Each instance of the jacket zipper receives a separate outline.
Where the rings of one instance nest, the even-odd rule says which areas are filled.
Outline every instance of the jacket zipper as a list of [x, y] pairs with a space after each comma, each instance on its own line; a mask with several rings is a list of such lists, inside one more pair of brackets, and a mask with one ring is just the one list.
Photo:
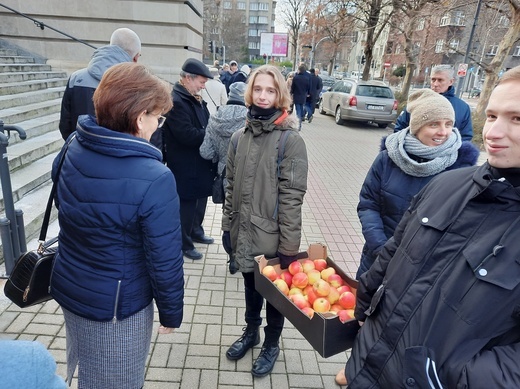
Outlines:
[[120, 291], [121, 284], [121, 280], [118, 280], [115, 302], [114, 307], [113, 317], [112, 322], [115, 323], [117, 322], [117, 313], [118, 303]]

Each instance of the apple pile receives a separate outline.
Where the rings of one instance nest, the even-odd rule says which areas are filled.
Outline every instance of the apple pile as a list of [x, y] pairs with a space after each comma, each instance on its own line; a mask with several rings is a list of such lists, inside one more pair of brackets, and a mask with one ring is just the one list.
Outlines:
[[262, 269], [262, 274], [272, 281], [282, 293], [286, 295], [296, 306], [310, 318], [312, 318], [315, 312], [326, 313], [337, 315], [342, 323], [354, 318], [355, 296], [355, 291], [349, 287], [333, 267], [329, 267], [325, 259], [307, 259], [300, 262], [298, 261], [292, 262], [287, 269], [278, 274], [275, 268], [269, 264]]

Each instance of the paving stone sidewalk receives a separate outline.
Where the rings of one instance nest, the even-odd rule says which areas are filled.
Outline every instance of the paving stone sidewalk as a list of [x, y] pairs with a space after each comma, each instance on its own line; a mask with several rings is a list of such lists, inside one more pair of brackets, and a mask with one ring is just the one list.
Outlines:
[[[159, 335], [154, 332], [146, 373], [145, 389], [244, 388], [258, 389], [327, 388], [339, 388], [334, 381], [334, 376], [347, 360], [347, 352], [323, 359], [288, 321], [282, 335], [280, 356], [271, 375], [263, 378], [253, 378], [249, 371], [259, 352], [259, 346], [239, 361], [228, 361], [224, 354], [228, 347], [242, 333], [244, 310], [242, 278], [240, 274], [229, 275], [226, 264], [227, 256], [220, 242], [221, 207], [209, 202], [204, 224], [207, 233], [215, 238], [216, 244], [196, 246], [205, 254], [201, 261], [185, 260], [185, 307], [183, 325], [171, 335]], [[367, 171], [378, 151], [381, 137], [388, 131], [361, 124], [335, 125], [333, 117], [316, 113], [312, 124], [304, 123], [301, 133], [307, 145], [309, 160], [308, 190], [304, 201], [302, 250], [315, 241], [327, 244], [330, 256], [349, 274], [355, 274], [363, 241], [356, 211], [359, 191]], [[64, 377], [66, 372], [65, 331], [63, 316], [57, 304], [53, 301], [23, 310], [12, 304], [0, 292], [0, 338], [38, 340], [48, 348], [58, 363], [58, 373]], [[49, 236], [56, 235], [58, 227], [54, 222], [49, 231]], [[28, 242], [29, 249], [36, 247], [37, 242]], [[74, 378], [72, 388], [78, 388]], [[155, 328], [159, 326], [156, 315]], [[0, 280], [2, 290], [4, 280]]]

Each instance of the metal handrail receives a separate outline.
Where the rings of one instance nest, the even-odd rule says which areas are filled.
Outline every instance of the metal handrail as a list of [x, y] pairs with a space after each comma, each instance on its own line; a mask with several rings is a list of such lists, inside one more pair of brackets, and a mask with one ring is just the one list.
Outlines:
[[0, 6], [5, 8], [34, 22], [34, 24], [42, 30], [46, 27], [73, 40], [80, 43], [84, 44], [94, 49], [98, 48], [80, 39], [74, 37], [57, 29], [52, 27], [25, 14], [11, 8], [1, 3], [0, 2]]

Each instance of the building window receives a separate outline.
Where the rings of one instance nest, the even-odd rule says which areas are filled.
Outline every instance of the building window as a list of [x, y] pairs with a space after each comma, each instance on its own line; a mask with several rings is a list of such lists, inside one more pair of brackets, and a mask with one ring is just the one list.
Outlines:
[[501, 17], [500, 15], [499, 21], [498, 23], [499, 27], [504, 28], [508, 28], [510, 23], [510, 19], [506, 16], [502, 15]]
[[223, 6], [224, 9], [232, 9], [232, 2], [230, 1], [224, 1]]
[[237, 2], [237, 9], [241, 10], [245, 10], [246, 8], [246, 3], [244, 2]]
[[444, 49], [444, 40], [442, 39], [438, 39], [436, 42], [435, 49], [435, 53], [442, 53]]
[[249, 35], [250, 37], [254, 37], [258, 36], [258, 30], [256, 29], [249, 29]]
[[396, 45], [395, 54], [400, 54], [401, 50], [401, 45], [399, 44]]
[[249, 9], [252, 11], [257, 11], [258, 9], [258, 3], [250, 3], [250, 5]]
[[258, 19], [258, 24], [268, 24], [268, 18], [265, 16], [259, 16]]
[[512, 55], [516, 57], [520, 56], [520, 46], [516, 46]]
[[464, 26], [465, 24], [465, 15], [463, 11], [455, 11], [453, 15], [452, 21], [452, 25], [459, 26]]
[[423, 30], [425, 26], [425, 20], [424, 18], [420, 18], [418, 22], [416, 30], [419, 31]]
[[215, 27], [211, 29], [211, 34], [216, 35], [220, 34], [219, 33], [219, 28], [217, 27]]
[[449, 13], [445, 13], [441, 18], [440, 22], [440, 26], [447, 26], [449, 23], [450, 19], [450, 15]]
[[452, 39], [450, 42], [449, 46], [450, 46], [449, 52], [451, 53], [455, 53], [458, 49], [460, 41], [459, 39]]
[[260, 43], [258, 42], [254, 42], [250, 41], [248, 44], [248, 48], [251, 49], [259, 49], [260, 47]]
[[498, 46], [499, 45], [491, 45], [489, 48], [489, 50], [486, 54], [491, 56], [495, 56], [497, 54]]
[[256, 24], [258, 19], [258, 17], [256, 16], [250, 16], [249, 19], [249, 24]]
[[269, 11], [269, 4], [267, 3], [259, 3], [259, 10], [262, 11]]

